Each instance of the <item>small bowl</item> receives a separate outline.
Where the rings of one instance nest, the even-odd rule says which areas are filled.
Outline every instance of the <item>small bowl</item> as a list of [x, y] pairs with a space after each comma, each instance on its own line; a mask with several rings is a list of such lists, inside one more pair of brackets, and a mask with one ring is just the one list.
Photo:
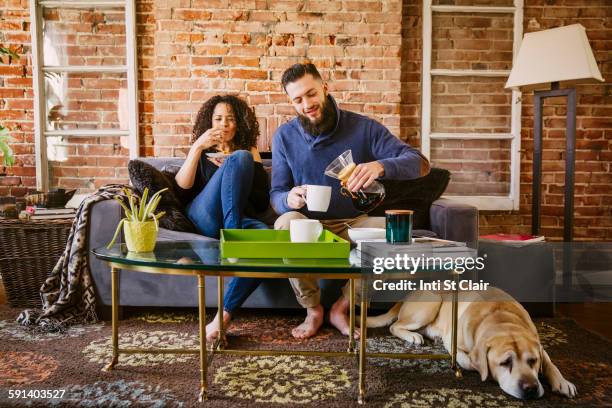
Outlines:
[[386, 238], [386, 230], [383, 228], [349, 228], [348, 231], [349, 238], [354, 242], [361, 240], [384, 239]]

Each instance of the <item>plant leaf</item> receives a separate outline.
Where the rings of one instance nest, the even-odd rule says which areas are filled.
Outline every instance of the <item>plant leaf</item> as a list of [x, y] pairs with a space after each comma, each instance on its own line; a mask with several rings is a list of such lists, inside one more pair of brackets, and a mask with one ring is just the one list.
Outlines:
[[113, 237], [111, 241], [107, 246], [107, 249], [110, 249], [114, 244], [117, 238], [123, 224], [127, 219], [126, 218], [122, 218], [119, 222], [117, 226], [116, 230]]
[[162, 193], [168, 190], [168, 188], [163, 188], [165, 189], [162, 189], [158, 191], [152, 196], [150, 200], [152, 200], [158, 197], [159, 195], [160, 197]]
[[129, 202], [132, 214], [132, 221], [138, 221], [137, 216], [138, 212], [137, 205], [135, 202], [135, 200], [134, 196], [130, 194], [129, 198]]
[[145, 220], [144, 215], [146, 205], [145, 204], [147, 201], [147, 197], [149, 192], [148, 187], [145, 187], [142, 197], [140, 201], [140, 206], [138, 216], [139, 220], [143, 221]]
[[128, 207], [125, 204], [120, 196], [114, 196], [115, 200], [117, 200], [123, 209], [126, 217], [129, 218], [133, 217], [132, 216], [132, 214]]
[[0, 55], [4, 55], [8, 56], [8, 61], [9, 65], [11, 63], [13, 59], [19, 59], [19, 55], [13, 50], [10, 49], [6, 47], [0, 47]]
[[162, 198], [161, 193], [167, 190], [167, 188], [165, 188], [155, 193], [151, 198], [147, 204], [147, 206], [144, 213], [144, 219], [148, 219], [150, 215], [154, 213], [155, 209], [161, 200]]
[[152, 217], [154, 222], [156, 231], [160, 230], [159, 229], [158, 221], [156, 217]]
[[6, 166], [10, 166], [14, 165], [15, 160], [13, 152], [8, 143], [14, 140], [8, 135], [8, 128], [4, 127], [0, 125], [0, 150], [3, 156], [3, 164]]
[[161, 201], [162, 197], [160, 196], [156, 198], [154, 202], [152, 202], [151, 207], [149, 210], [149, 213], [152, 214], [153, 214], [158, 206], [160, 201]]

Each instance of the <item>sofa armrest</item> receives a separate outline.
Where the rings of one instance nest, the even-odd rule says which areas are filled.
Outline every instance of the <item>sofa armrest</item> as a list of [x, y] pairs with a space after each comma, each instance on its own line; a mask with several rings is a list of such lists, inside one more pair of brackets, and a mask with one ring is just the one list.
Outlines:
[[461, 242], [465, 242], [469, 246], [475, 248], [478, 240], [478, 209], [473, 206], [448, 199], [439, 199], [432, 203], [430, 210], [430, 215], [431, 229], [441, 238]]
[[[87, 244], [89, 266], [96, 290], [97, 297], [101, 304], [110, 304], [111, 300], [109, 267], [108, 263], [97, 258], [91, 251], [96, 248], [102, 247], [108, 245], [113, 236], [119, 221], [122, 217], [122, 210], [119, 204], [116, 200], [105, 200], [93, 204], [90, 209], [88, 224], [87, 238], [88, 246]], [[116, 242], [122, 242], [119, 238]]]

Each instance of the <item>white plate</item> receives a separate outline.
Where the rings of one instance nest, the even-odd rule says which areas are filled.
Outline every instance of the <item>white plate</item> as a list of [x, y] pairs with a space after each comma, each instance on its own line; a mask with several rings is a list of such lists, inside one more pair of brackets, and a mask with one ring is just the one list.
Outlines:
[[207, 157], [212, 158], [224, 158], [227, 156], [229, 156], [230, 155], [222, 152], [208, 152], [210, 153], [206, 153]]
[[374, 239], [386, 239], [386, 230], [383, 228], [349, 228], [348, 231], [349, 238], [354, 242], [359, 240]]

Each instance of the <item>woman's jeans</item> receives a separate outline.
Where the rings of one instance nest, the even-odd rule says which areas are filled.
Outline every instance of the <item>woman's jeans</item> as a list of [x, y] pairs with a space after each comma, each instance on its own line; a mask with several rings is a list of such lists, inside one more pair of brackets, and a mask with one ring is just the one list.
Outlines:
[[[219, 239], [221, 229], [268, 229], [267, 225], [260, 221], [242, 216], [247, 204], [253, 181], [254, 163], [251, 153], [240, 149], [227, 157], [222, 165], [213, 175], [204, 188], [186, 208], [187, 215], [197, 228], [200, 234], [213, 238]], [[252, 292], [258, 287], [262, 280], [257, 278], [233, 278], [229, 284], [224, 297], [224, 310], [231, 313], [240, 307]]]

